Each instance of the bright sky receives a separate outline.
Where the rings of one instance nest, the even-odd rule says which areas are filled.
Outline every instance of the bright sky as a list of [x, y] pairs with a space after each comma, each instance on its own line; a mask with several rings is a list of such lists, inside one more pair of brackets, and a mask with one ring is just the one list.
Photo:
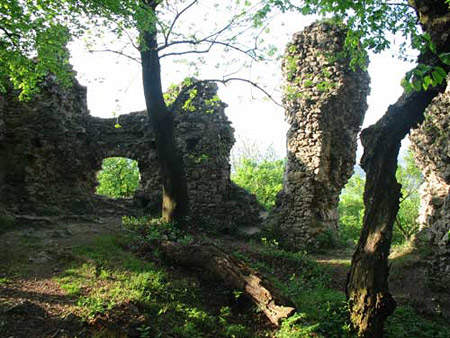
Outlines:
[[[111, 117], [115, 114], [122, 114], [145, 109], [141, 77], [140, 64], [115, 54], [99, 52], [95, 53], [88, 53], [79, 40], [71, 44], [72, 57], [71, 61], [78, 74], [77, 79], [88, 88], [88, 106], [92, 115], [102, 117]], [[288, 126], [284, 120], [283, 109], [266, 98], [254, 88], [246, 84], [234, 82], [225, 87], [220, 85], [219, 97], [228, 104], [226, 112], [237, 134], [253, 141], [263, 150], [272, 144], [280, 157], [285, 156], [285, 136]], [[389, 105], [395, 103], [402, 92], [400, 81], [406, 71], [412, 68], [412, 64], [403, 62], [391, 56], [392, 52], [388, 51], [380, 55], [371, 55], [369, 69], [371, 80], [371, 93], [368, 99], [369, 107], [363, 126], [372, 124], [383, 115]], [[292, 15], [284, 15], [282, 20], [271, 23], [271, 32], [266, 35], [271, 43], [283, 51], [293, 34], [313, 22], [314, 18]], [[238, 75], [244, 77], [249, 76], [263, 85], [281, 102], [281, 78], [280, 61], [267, 64], [255, 65], [249, 70], [245, 70]], [[174, 62], [170, 59], [164, 59], [162, 63], [163, 86], [167, 87], [172, 83], [178, 83], [187, 76], [194, 75], [195, 69], [184, 62]], [[223, 60], [223, 54], [213, 53], [210, 60], [200, 67], [205, 71], [197, 78], [222, 78], [224, 69], [215, 69], [213, 64]], [[197, 61], [197, 55], [187, 61]]]

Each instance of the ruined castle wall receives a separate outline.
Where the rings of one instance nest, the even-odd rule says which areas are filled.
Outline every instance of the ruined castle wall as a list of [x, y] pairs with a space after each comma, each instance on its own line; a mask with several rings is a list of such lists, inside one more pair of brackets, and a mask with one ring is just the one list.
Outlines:
[[425, 120], [420, 127], [412, 132], [410, 137], [416, 161], [424, 174], [425, 181], [421, 189], [421, 206], [419, 220], [422, 229], [416, 237], [416, 244], [424, 248], [434, 255], [431, 273], [432, 279], [435, 285], [440, 285], [447, 288], [450, 284], [450, 241], [449, 237], [450, 231], [450, 85], [448, 85], [446, 92], [437, 96], [426, 110], [425, 115]]
[[[59, 87], [49, 78], [38, 95], [28, 102], [19, 101], [14, 91], [0, 97], [0, 204], [5, 204], [12, 213], [31, 213], [41, 215], [68, 213], [82, 214], [95, 212], [99, 199], [93, 197], [97, 184], [96, 175], [101, 168], [103, 159], [110, 157], [126, 157], [137, 160], [141, 176], [141, 184], [135, 196], [135, 205], [160, 211], [162, 197], [160, 174], [154, 139], [146, 111], [122, 115], [117, 118], [105, 119], [90, 116], [86, 104], [86, 89], [75, 82], [73, 87], [64, 89]], [[188, 185], [191, 220], [215, 229], [226, 229], [258, 221], [260, 208], [255, 198], [230, 182], [229, 152], [234, 142], [233, 129], [225, 114], [226, 105], [217, 98], [217, 85], [205, 83], [198, 88], [193, 100], [187, 92], [185, 100], [181, 100], [181, 108], [175, 111], [175, 136], [177, 145], [182, 153]]]
[[160, 209], [161, 189], [161, 183], [155, 145], [155, 141], [148, 120], [148, 116], [146, 111], [142, 111], [118, 116], [117, 118], [111, 118], [107, 119], [95, 117], [90, 117], [90, 123], [89, 136], [95, 146], [92, 150], [95, 154], [95, 157], [101, 161], [106, 158], [113, 157], [123, 157], [137, 160], [140, 174], [140, 185], [135, 195], [136, 200], [141, 207], [149, 207], [149, 211], [156, 211]]
[[90, 152], [89, 141], [87, 134], [88, 122], [88, 111], [86, 105], [86, 89], [76, 83], [69, 89], [62, 89], [54, 85], [54, 81], [49, 77], [42, 85], [41, 92], [34, 97], [32, 101], [24, 102], [18, 100], [18, 93], [11, 91], [7, 94], [1, 96], [0, 116], [2, 116], [2, 126], [3, 130], [0, 142], [0, 167], [1, 187], [0, 202], [8, 206], [10, 210], [19, 213], [32, 211], [40, 215], [55, 214], [60, 212], [60, 208], [64, 206], [77, 210], [85, 210], [89, 208], [89, 201], [83, 197], [95, 184], [95, 173], [96, 165], [95, 156]]
[[357, 138], [367, 107], [366, 98], [369, 92], [369, 78], [367, 72], [360, 70], [354, 71], [350, 68], [348, 60], [335, 57], [342, 51], [346, 32], [343, 28], [329, 23], [315, 23], [293, 37], [293, 41], [288, 45], [283, 63], [283, 70], [285, 78], [285, 90], [284, 103], [286, 107], [286, 117], [291, 126], [287, 134], [287, 162], [282, 190], [279, 194], [275, 210], [270, 217], [270, 221], [289, 246], [298, 248], [307, 246], [315, 247], [321, 244], [318, 236], [335, 231], [338, 225], [338, 214], [337, 209], [340, 192], [352, 174], [355, 161]]
[[188, 92], [180, 102], [190, 102], [182, 108], [175, 111], [175, 136], [178, 148], [183, 155], [183, 161], [187, 179], [191, 222], [212, 228], [231, 231], [237, 226], [255, 224], [259, 219], [259, 214], [262, 209], [257, 202], [255, 197], [249, 194], [243, 189], [234, 185], [230, 180], [230, 151], [235, 141], [233, 128], [225, 113], [226, 104], [219, 100], [217, 93], [217, 85], [213, 83], [203, 83], [196, 88], [197, 95], [190, 101]]

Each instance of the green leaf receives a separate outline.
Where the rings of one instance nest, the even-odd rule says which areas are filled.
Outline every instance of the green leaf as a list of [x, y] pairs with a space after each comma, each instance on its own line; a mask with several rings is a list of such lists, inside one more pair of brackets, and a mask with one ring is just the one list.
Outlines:
[[448, 64], [446, 65], [450, 65], [450, 53], [443, 53], [439, 55], [439, 57], [443, 63]]
[[434, 80], [436, 85], [441, 84], [445, 79], [447, 74], [446, 73], [444, 69], [440, 67], [434, 67], [434, 71], [432, 72], [432, 76]]
[[420, 91], [422, 87], [422, 85], [421, 81], [417, 79], [413, 79], [412, 84], [413, 87], [416, 91]]
[[432, 78], [428, 75], [424, 77], [422, 85], [424, 90], [426, 91], [430, 86], [433, 86], [433, 82], [434, 82]]
[[435, 54], [437, 53], [437, 51], [436, 47], [434, 43], [430, 41], [429, 46], [430, 50]]
[[444, 79], [447, 76], [447, 72], [441, 67], [438, 66], [434, 68]]

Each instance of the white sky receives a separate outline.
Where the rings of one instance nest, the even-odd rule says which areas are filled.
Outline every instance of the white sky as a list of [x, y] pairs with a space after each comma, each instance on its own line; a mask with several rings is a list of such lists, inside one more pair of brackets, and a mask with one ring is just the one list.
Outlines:
[[[111, 117], [115, 114], [122, 114], [145, 109], [141, 77], [140, 65], [121, 56], [110, 53], [88, 53], [81, 41], [76, 41], [70, 46], [72, 54], [71, 62], [78, 74], [77, 79], [88, 88], [88, 106], [92, 115], [102, 117]], [[283, 109], [267, 99], [254, 88], [246, 84], [234, 82], [226, 86], [220, 86], [219, 97], [229, 105], [225, 112], [235, 128], [235, 133], [253, 141], [260, 146], [262, 150], [272, 144], [280, 157], [285, 156], [285, 136], [288, 126], [284, 121]], [[383, 115], [389, 105], [395, 103], [402, 92], [400, 81], [406, 71], [412, 68], [412, 64], [403, 62], [391, 56], [392, 52], [388, 51], [382, 54], [370, 56], [369, 72], [371, 79], [371, 93], [368, 99], [369, 106], [363, 126], [372, 124]], [[271, 43], [283, 51], [293, 34], [313, 22], [315, 18], [285, 14], [279, 22], [274, 22], [267, 36]], [[281, 78], [280, 61], [272, 63], [253, 66], [251, 70], [245, 70], [239, 74], [243, 77], [250, 76], [253, 80], [258, 81], [281, 102]], [[172, 83], [178, 83], [187, 76], [192, 76], [196, 70], [186, 64], [164, 59], [162, 65], [163, 86], [167, 87]], [[224, 58], [223, 53], [211, 54], [212, 59], [200, 68], [205, 70], [199, 78], [222, 78], [221, 71], [212, 66]], [[195, 56], [191, 61], [197, 61]], [[107, 46], [114, 50], [114, 46]]]

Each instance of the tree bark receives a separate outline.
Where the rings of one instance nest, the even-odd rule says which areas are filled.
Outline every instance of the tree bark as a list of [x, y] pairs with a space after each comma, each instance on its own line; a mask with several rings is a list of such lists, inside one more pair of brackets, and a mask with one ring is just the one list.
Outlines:
[[[361, 236], [352, 259], [346, 290], [350, 308], [352, 325], [357, 329], [359, 337], [372, 338], [378, 338], [383, 336], [383, 330], [385, 319], [394, 311], [396, 304], [389, 291], [388, 280], [389, 271], [388, 258], [391, 244], [393, 225], [399, 208], [400, 192], [401, 185], [396, 181], [397, 157], [401, 145], [401, 141], [411, 129], [423, 121], [425, 108], [430, 104], [433, 98], [439, 94], [443, 87], [430, 89], [425, 92], [414, 92], [407, 94], [403, 94], [397, 102], [389, 107], [387, 112], [381, 120], [361, 133], [361, 141], [364, 147], [364, 154], [360, 163], [367, 175], [364, 197], [365, 211]], [[430, 34], [432, 40], [436, 47], [437, 54], [450, 51], [449, 35], [450, 27], [449, 7], [441, 0], [410, 0], [410, 4], [415, 8], [424, 30]], [[429, 53], [419, 57], [419, 61], [428, 64], [442, 66], [448, 73], [448, 66], [441, 64], [435, 54]]]
[[[161, 171], [163, 194], [162, 217], [166, 222], [175, 221], [178, 223], [183, 223], [188, 213], [188, 197], [186, 180], [182, 158], [176, 146], [174, 135], [174, 117], [164, 101], [161, 82], [161, 69], [159, 57], [157, 49], [157, 32], [156, 23], [149, 30], [141, 33], [142, 42], [141, 47], [141, 54], [142, 70], [144, 93], [148, 114], [155, 136], [157, 153]], [[157, 5], [157, 1], [152, 1], [147, 5], [154, 11]]]
[[152, 246], [156, 247], [161, 253], [179, 265], [204, 269], [221, 278], [226, 284], [235, 289], [242, 290], [263, 312], [270, 321], [272, 323], [278, 326], [281, 319], [287, 318], [295, 312], [295, 308], [292, 303], [279, 292], [276, 288], [247, 265], [235, 258], [227, 254], [216, 246], [209, 244], [193, 244], [183, 245], [178, 243], [166, 241], [153, 241]]
[[358, 336], [372, 338], [382, 337], [383, 327], [385, 320], [395, 309], [395, 302], [389, 291], [388, 282], [389, 269], [388, 260], [392, 235], [393, 224], [399, 207], [401, 185], [397, 183], [395, 175], [397, 167], [397, 156], [401, 145], [401, 141], [411, 128], [422, 121], [425, 108], [438, 93], [437, 89], [424, 92], [415, 92], [403, 95], [396, 104], [390, 106], [384, 117], [377, 123], [361, 133], [361, 141], [364, 147], [364, 153], [361, 164], [367, 175], [364, 196], [365, 212], [362, 233], [353, 257], [347, 285], [347, 296], [349, 300], [352, 324], [358, 329]]

